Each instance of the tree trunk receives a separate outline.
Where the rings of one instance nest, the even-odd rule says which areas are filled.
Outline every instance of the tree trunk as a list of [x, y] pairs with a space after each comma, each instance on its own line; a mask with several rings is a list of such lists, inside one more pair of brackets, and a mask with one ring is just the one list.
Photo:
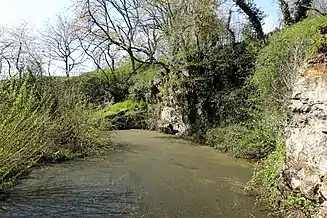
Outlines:
[[300, 22], [308, 17], [308, 13], [310, 9], [312, 6], [313, 1], [311, 0], [297, 0], [295, 3], [294, 23]]
[[288, 26], [293, 24], [294, 22], [293, 18], [292, 18], [288, 3], [284, 0], [279, 0], [279, 6], [281, 10], [283, 17], [284, 24]]
[[70, 73], [69, 69], [70, 70], [69, 68], [68, 57], [65, 57], [65, 72], [67, 77], [71, 76], [69, 75]]
[[259, 15], [258, 12], [260, 10], [254, 10], [253, 6], [251, 7], [247, 2], [246, 4], [245, 0], [233, 0], [238, 7], [247, 15], [253, 27], [257, 34], [258, 39], [264, 43], [266, 43], [265, 36], [262, 26], [261, 19], [258, 15]]

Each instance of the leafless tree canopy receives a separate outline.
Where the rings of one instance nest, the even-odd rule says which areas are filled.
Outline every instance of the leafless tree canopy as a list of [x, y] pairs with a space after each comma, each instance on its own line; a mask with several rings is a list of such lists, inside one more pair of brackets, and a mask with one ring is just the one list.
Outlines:
[[43, 75], [43, 64], [42, 52], [38, 44], [39, 42], [37, 38], [31, 34], [31, 32], [25, 24], [21, 26], [16, 28], [9, 29], [3, 28], [0, 35], [0, 75], [7, 75], [11, 77], [16, 76], [22, 77], [25, 72], [28, 71], [36, 75]]
[[48, 52], [47, 55], [50, 61], [53, 60], [60, 62], [63, 66], [60, 67], [65, 71], [66, 76], [70, 76], [70, 74], [75, 67], [82, 64], [85, 59], [85, 54], [81, 51], [81, 46], [78, 39], [78, 27], [76, 24], [75, 20], [59, 15], [58, 14], [56, 22], [54, 25], [49, 23], [46, 28], [45, 32], [42, 35], [45, 48]]
[[[144, 63], [154, 58], [156, 51], [156, 45], [157, 36], [153, 31], [150, 34], [149, 21], [144, 22], [144, 12], [143, 5], [144, 1], [138, 0], [86, 0], [82, 1], [79, 1], [79, 11], [80, 17], [83, 21], [84, 36], [82, 37], [84, 44], [84, 50], [87, 48], [92, 48], [92, 53], [96, 54], [94, 57], [99, 65], [101, 60], [113, 69], [115, 65], [113, 60], [113, 53], [117, 53], [114, 51], [119, 51], [124, 56], [128, 56], [132, 64], [132, 71], [135, 71], [137, 67], [136, 62]], [[84, 39], [93, 39], [87, 41]]]

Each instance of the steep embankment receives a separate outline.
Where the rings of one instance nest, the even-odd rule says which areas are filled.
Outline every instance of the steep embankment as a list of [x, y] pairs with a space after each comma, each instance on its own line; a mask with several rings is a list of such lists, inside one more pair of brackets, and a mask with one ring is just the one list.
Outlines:
[[254, 119], [259, 125], [264, 127], [267, 131], [276, 133], [276, 150], [259, 164], [252, 181], [256, 191], [265, 196], [276, 206], [275, 211], [291, 212], [291, 217], [303, 217], [310, 216], [315, 212], [315, 208], [325, 201], [325, 196], [321, 193], [323, 189], [324, 168], [326, 156], [325, 130], [326, 96], [327, 87], [324, 83], [326, 68], [323, 54], [326, 54], [326, 36], [327, 16], [313, 19], [309, 19], [286, 28], [271, 37], [268, 45], [260, 52], [256, 65], [256, 71], [250, 82], [258, 91], [257, 100], [258, 115]]
[[327, 217], [327, 146], [327, 82], [326, 78], [327, 68], [327, 60], [325, 55], [321, 55], [309, 64], [305, 69], [294, 87], [291, 106], [291, 117], [286, 132], [286, 161], [280, 184], [282, 192], [285, 193], [292, 191], [300, 194], [311, 201], [319, 208], [316, 217]]

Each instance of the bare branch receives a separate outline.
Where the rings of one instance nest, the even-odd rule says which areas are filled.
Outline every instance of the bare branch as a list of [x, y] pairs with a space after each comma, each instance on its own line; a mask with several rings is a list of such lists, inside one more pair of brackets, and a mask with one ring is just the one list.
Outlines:
[[73, 69], [77, 66], [81, 65], [85, 60], [85, 54], [84, 54], [78, 39], [78, 30], [74, 20], [58, 15], [57, 20], [55, 25], [48, 24], [46, 31], [42, 34], [44, 43], [49, 50], [48, 58], [58, 61], [64, 65], [62, 68], [65, 72], [66, 76], [69, 77]]

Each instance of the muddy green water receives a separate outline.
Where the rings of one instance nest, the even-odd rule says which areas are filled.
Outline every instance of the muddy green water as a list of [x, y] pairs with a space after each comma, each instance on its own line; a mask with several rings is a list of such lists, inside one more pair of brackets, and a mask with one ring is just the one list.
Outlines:
[[164, 135], [154, 132], [134, 130], [118, 131], [114, 136], [114, 142], [127, 145], [126, 149], [100, 158], [75, 161], [49, 166], [34, 170], [30, 176], [22, 181], [10, 191], [5, 201], [0, 202], [0, 216], [5, 217], [170, 217], [198, 218], [203, 217], [241, 218], [250, 217], [267, 217], [264, 213], [254, 206], [254, 200], [242, 193], [242, 185], [250, 179], [251, 175], [252, 165], [246, 161], [237, 160], [216, 152], [211, 149], [190, 143], [171, 136]]

